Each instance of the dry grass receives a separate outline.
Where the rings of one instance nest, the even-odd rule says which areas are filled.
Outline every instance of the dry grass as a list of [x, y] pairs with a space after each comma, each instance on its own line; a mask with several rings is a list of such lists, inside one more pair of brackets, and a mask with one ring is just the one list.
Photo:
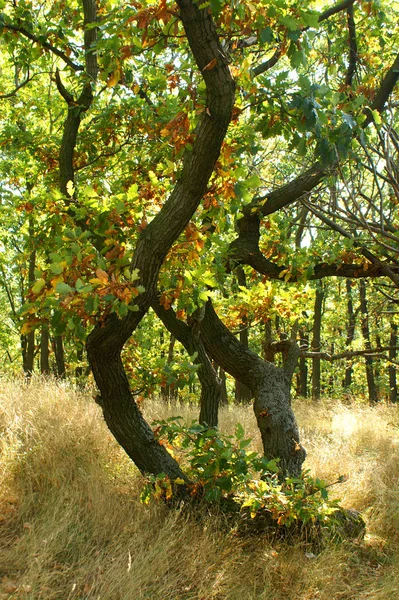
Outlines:
[[[308, 455], [307, 466], [315, 475], [330, 480], [347, 473], [348, 481], [335, 490], [345, 506], [360, 509], [367, 519], [368, 532], [364, 542], [331, 545], [315, 558], [305, 545], [273, 545], [266, 538], [239, 539], [213, 516], [198, 522], [190, 515], [169, 511], [161, 506], [144, 507], [139, 502], [140, 476], [111, 437], [102, 419], [101, 412], [88, 393], [80, 393], [70, 385], [36, 380], [30, 385], [2, 379], [0, 390], [0, 599], [41, 600], [246, 600], [397, 600], [399, 584], [399, 413], [397, 408], [383, 405], [373, 408], [360, 405], [296, 402], [296, 409]], [[222, 410], [222, 428], [229, 432], [239, 420], [259, 448], [259, 439], [250, 408], [232, 407]], [[150, 417], [163, 417], [180, 411], [154, 401], [146, 403], [145, 410]], [[189, 420], [196, 417], [196, 408], [181, 407], [181, 412]]]

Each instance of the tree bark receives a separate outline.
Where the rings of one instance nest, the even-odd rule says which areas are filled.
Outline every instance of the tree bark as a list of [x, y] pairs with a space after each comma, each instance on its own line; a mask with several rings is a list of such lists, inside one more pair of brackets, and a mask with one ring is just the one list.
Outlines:
[[269, 459], [279, 459], [282, 474], [299, 475], [306, 453], [300, 443], [298, 426], [291, 406], [290, 387], [293, 374], [299, 355], [299, 349], [297, 345], [287, 340], [286, 350], [283, 354], [284, 368], [279, 368], [272, 364], [263, 360], [253, 352], [241, 344], [231, 332], [227, 329], [217, 316], [210, 301], [208, 301], [204, 317], [201, 323], [201, 331], [207, 351], [217, 363], [223, 367], [229, 374], [240, 380], [251, 389], [254, 396], [254, 410], [258, 425], [261, 432], [264, 454]]
[[[346, 349], [349, 350], [354, 339], [356, 320], [355, 314], [353, 306], [352, 287], [352, 282], [350, 279], [346, 279], [347, 305], [347, 324]], [[344, 389], [350, 389], [352, 382], [353, 369], [351, 362], [348, 362], [345, 370]]]
[[[324, 296], [324, 290], [321, 282], [316, 288], [316, 293], [314, 309], [314, 317], [312, 343], [311, 346], [313, 352], [320, 352], [321, 344], [321, 335], [322, 311]], [[319, 400], [321, 393], [321, 362], [319, 356], [312, 357], [312, 400]]]
[[[389, 373], [390, 402], [394, 403], [398, 403], [398, 392], [396, 374], [396, 367], [394, 364], [390, 364], [388, 369]], [[389, 360], [395, 360], [397, 352], [395, 347], [396, 347], [398, 339], [397, 332], [398, 334], [398, 325], [392, 321], [391, 323], [390, 344], [391, 348], [389, 351]]]
[[41, 372], [44, 376], [50, 374], [49, 353], [49, 334], [48, 327], [45, 323], [41, 328], [40, 349], [40, 366]]
[[59, 335], [54, 337], [52, 342], [55, 359], [55, 372], [57, 377], [63, 379], [66, 377], [66, 369], [64, 355], [64, 349], [62, 336]]
[[[364, 279], [361, 279], [359, 284], [360, 294], [360, 308], [362, 315], [362, 319], [361, 328], [366, 350], [371, 349], [368, 308], [366, 293], [366, 284]], [[365, 357], [365, 362], [366, 374], [369, 398], [369, 403], [373, 404], [378, 402], [378, 393], [374, 377], [373, 360], [371, 356], [367, 355]]]

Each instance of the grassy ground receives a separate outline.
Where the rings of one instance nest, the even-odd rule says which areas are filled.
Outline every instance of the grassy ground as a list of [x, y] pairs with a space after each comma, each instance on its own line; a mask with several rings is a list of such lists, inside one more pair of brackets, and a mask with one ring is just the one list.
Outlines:
[[[332, 481], [339, 474], [347, 474], [349, 479], [334, 490], [344, 506], [361, 510], [367, 522], [367, 535], [363, 542], [332, 544], [315, 557], [304, 544], [289, 546], [260, 537], [243, 539], [230, 532], [214, 517], [198, 522], [192, 517], [171, 511], [161, 506], [144, 506], [139, 503], [140, 477], [108, 432], [98, 407], [88, 394], [81, 393], [68, 384], [34, 381], [29, 387], [20, 382], [0, 380], [0, 599], [43, 600], [191, 600], [397, 600], [399, 585], [399, 408], [382, 405], [375, 408], [353, 404], [296, 402], [295, 406], [308, 456], [306, 465], [315, 475]], [[260, 444], [251, 409], [233, 406], [222, 411], [222, 429], [230, 432], [239, 420], [258, 449]], [[157, 418], [177, 413], [154, 400], [143, 407], [148, 417]], [[189, 419], [196, 417], [196, 409], [181, 408], [181, 412]]]

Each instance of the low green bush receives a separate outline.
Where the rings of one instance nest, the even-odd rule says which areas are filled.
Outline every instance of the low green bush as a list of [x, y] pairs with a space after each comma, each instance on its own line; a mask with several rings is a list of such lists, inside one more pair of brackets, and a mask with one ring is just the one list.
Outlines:
[[189, 425], [183, 423], [181, 417], [172, 417], [166, 420], [154, 421], [154, 432], [157, 438], [179, 462], [187, 476], [189, 483], [179, 479], [172, 481], [163, 474], [148, 477], [141, 494], [141, 502], [148, 503], [151, 498], [173, 501], [173, 497], [178, 494], [179, 486], [184, 486], [193, 500], [203, 499], [207, 504], [218, 505], [224, 510], [241, 513], [254, 519], [261, 514], [268, 514], [277, 526], [289, 527], [294, 524], [307, 524], [316, 523], [322, 526], [329, 523], [333, 514], [340, 510], [338, 501], [329, 499], [327, 488], [336, 483], [343, 481], [345, 477], [339, 477], [337, 481], [329, 484], [319, 479], [311, 477], [308, 471], [304, 471], [300, 477], [290, 478], [283, 478], [279, 470], [278, 460], [268, 460], [250, 449], [251, 440], [245, 438], [243, 427], [237, 423], [234, 435], [222, 435], [218, 430], [205, 427], [194, 421]]

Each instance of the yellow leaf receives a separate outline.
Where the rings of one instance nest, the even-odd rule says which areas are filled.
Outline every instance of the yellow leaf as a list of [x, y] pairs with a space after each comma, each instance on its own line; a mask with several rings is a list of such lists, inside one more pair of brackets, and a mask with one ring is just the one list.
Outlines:
[[74, 193], [75, 187], [74, 189], [74, 184], [72, 180], [69, 180], [66, 185], [66, 188], [68, 195], [72, 197]]
[[107, 87], [115, 87], [121, 78], [121, 72], [119, 68], [117, 68], [109, 77], [107, 81]]
[[30, 332], [32, 328], [32, 326], [30, 323], [26, 322], [24, 323], [23, 324], [21, 330], [21, 335], [24, 335]]

